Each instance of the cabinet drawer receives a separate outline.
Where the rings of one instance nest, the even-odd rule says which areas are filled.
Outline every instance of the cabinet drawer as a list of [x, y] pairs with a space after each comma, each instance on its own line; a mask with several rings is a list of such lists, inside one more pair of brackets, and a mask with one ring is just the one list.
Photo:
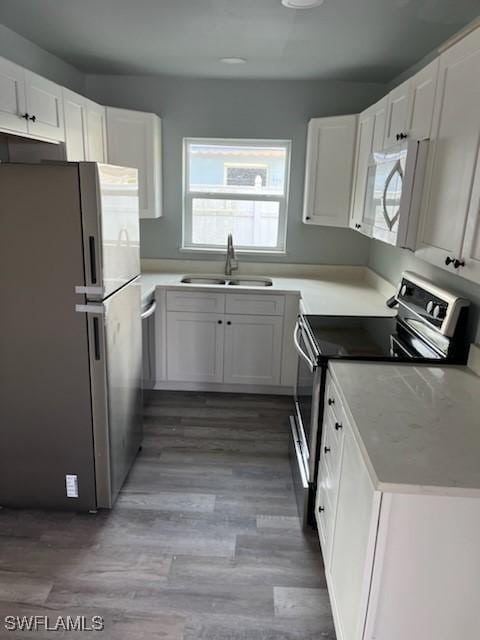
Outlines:
[[330, 409], [326, 409], [323, 427], [325, 432], [322, 441], [322, 448], [320, 454], [321, 459], [324, 458], [328, 461], [328, 466], [332, 472], [335, 479], [336, 477], [337, 479], [341, 460], [341, 454], [343, 439], [343, 426], [338, 428], [341, 423], [336, 418], [336, 417]]
[[335, 516], [335, 511], [329, 500], [328, 496], [323, 487], [319, 484], [317, 491], [317, 498], [315, 506], [315, 514], [323, 557], [325, 568], [329, 571], [330, 563], [330, 558], [332, 546]]
[[341, 421], [343, 415], [342, 408], [342, 404], [339, 393], [329, 372], [327, 379], [325, 394], [325, 415], [328, 409], [333, 413], [337, 421]]
[[283, 315], [284, 311], [285, 301], [284, 296], [274, 295], [269, 295], [243, 294], [229, 294], [226, 298], [226, 313], [252, 315]]
[[166, 307], [167, 311], [177, 311], [209, 313], [218, 313], [223, 314], [225, 310], [225, 295], [218, 293], [169, 290], [166, 295]]

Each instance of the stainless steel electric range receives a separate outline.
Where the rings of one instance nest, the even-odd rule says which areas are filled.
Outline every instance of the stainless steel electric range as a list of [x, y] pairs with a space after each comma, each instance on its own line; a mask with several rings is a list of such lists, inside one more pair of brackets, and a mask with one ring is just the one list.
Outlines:
[[323, 416], [326, 375], [329, 361], [333, 359], [376, 361], [409, 362], [422, 364], [462, 364], [466, 362], [468, 354], [466, 323], [469, 301], [459, 297], [410, 272], [405, 272], [399, 285], [396, 296], [388, 302], [391, 306], [398, 306], [397, 317], [333, 316], [299, 316], [294, 333], [294, 341], [298, 356], [298, 371], [295, 392], [295, 415], [291, 417], [291, 439], [290, 448], [293, 474], [299, 512], [303, 526], [314, 525], [313, 507]]

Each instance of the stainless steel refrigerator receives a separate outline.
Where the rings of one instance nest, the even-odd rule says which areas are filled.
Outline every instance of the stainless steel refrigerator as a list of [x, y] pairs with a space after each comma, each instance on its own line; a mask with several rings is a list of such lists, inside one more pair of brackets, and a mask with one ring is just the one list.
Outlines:
[[142, 433], [140, 284], [138, 183], [135, 169], [86, 162], [45, 164], [0, 164], [0, 506], [91, 510], [111, 508], [141, 445]]

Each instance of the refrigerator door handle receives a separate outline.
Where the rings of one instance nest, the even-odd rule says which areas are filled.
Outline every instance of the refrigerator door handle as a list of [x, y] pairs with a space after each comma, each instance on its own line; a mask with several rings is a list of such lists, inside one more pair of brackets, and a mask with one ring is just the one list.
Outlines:
[[100, 304], [87, 304], [83, 305], [78, 303], [75, 307], [76, 312], [92, 314], [99, 315], [105, 315], [105, 310], [104, 305]]
[[99, 325], [99, 321], [98, 317], [93, 317], [93, 337], [94, 353], [94, 357], [97, 361], [101, 360], [100, 345]]
[[90, 267], [90, 271], [92, 285], [97, 283], [96, 255], [95, 236], [91, 235], [89, 237], [89, 247]]

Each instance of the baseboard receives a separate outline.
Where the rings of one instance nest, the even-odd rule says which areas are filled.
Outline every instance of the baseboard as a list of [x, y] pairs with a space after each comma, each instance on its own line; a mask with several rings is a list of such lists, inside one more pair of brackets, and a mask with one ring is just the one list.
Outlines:
[[269, 385], [248, 385], [216, 383], [202, 383], [180, 382], [169, 382], [157, 381], [153, 390], [183, 391], [202, 392], [246, 393], [253, 394], [282, 395], [293, 395], [293, 388], [289, 386]]

